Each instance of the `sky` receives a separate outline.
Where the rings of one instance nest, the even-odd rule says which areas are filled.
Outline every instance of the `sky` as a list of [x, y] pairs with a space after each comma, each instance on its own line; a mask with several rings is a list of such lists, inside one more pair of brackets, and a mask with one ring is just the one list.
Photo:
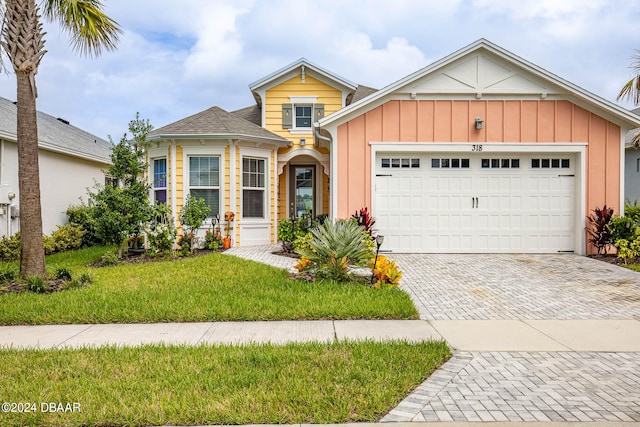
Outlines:
[[[640, 46], [640, 1], [621, 0], [250, 0], [103, 0], [106, 13], [120, 24], [123, 31], [117, 49], [95, 58], [85, 58], [71, 49], [68, 35], [55, 23], [44, 22], [47, 53], [42, 60], [36, 79], [38, 90], [37, 108], [105, 139], [110, 135], [116, 141], [122, 137], [137, 112], [158, 128], [213, 106], [230, 111], [255, 104], [248, 85], [302, 58], [354, 83], [381, 88], [479, 39], [484, 38], [533, 63], [603, 98], [627, 108], [635, 108], [630, 103], [615, 101], [621, 86], [633, 76], [631, 64]], [[15, 76], [9, 72], [0, 75], [0, 96], [15, 100]]]

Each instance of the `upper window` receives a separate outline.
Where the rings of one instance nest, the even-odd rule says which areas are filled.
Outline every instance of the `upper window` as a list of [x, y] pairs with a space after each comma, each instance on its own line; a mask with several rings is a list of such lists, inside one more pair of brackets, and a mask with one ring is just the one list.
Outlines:
[[242, 207], [243, 205], [242, 216], [245, 218], [265, 218], [265, 196], [266, 180], [266, 160], [261, 158], [243, 157], [242, 162]]
[[560, 159], [558, 158], [552, 159], [546, 158], [548, 159], [531, 159], [531, 168], [536, 169], [545, 168], [561, 168], [565, 169], [570, 168], [570, 159]]
[[311, 128], [312, 120], [312, 105], [295, 105], [295, 128]]
[[216, 156], [193, 156], [189, 158], [189, 192], [192, 197], [203, 198], [210, 209], [209, 218], [219, 214], [219, 208], [220, 200], [219, 196], [220, 190], [220, 157]]
[[515, 159], [495, 158], [490, 159], [483, 158], [481, 161], [481, 168], [494, 168], [492, 169], [501, 168], [519, 168], [519, 159]]
[[153, 186], [154, 200], [156, 204], [167, 204], [167, 159], [165, 158], [153, 159]]
[[458, 169], [462, 168], [467, 169], [470, 165], [470, 160], [467, 158], [431, 158], [431, 167], [434, 168], [446, 168], [444, 169], [451, 168]]
[[420, 168], [420, 158], [381, 158], [381, 168]]
[[295, 130], [307, 132], [311, 129], [314, 122], [324, 117], [324, 104], [316, 103], [317, 97], [290, 97], [291, 103], [282, 104], [282, 128], [289, 129], [295, 133]]

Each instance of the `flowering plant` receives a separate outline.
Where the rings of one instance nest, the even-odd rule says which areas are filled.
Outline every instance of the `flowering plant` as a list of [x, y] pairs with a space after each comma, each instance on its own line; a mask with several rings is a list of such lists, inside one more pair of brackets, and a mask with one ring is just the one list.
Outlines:
[[224, 215], [224, 220], [228, 222], [225, 228], [225, 235], [226, 239], [231, 237], [230, 233], [233, 228], [231, 224], [232, 221], [234, 221], [235, 215], [232, 211], [226, 211]]
[[206, 249], [213, 250], [217, 250], [222, 244], [222, 238], [220, 234], [220, 230], [217, 226], [212, 230], [206, 230], [204, 244]]

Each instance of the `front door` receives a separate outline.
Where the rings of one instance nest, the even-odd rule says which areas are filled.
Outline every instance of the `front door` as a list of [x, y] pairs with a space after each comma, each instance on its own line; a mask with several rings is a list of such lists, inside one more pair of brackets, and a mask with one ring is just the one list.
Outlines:
[[297, 218], [305, 214], [309, 214], [315, 216], [315, 166], [290, 165], [291, 172], [290, 179], [290, 217]]

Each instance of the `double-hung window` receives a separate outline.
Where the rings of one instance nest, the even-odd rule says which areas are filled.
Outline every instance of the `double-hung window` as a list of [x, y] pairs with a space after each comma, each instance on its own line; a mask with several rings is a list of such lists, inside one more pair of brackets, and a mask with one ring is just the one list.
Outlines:
[[204, 199], [206, 204], [211, 208], [209, 218], [219, 214], [220, 196], [220, 156], [191, 156], [189, 159], [189, 191], [191, 196]]
[[167, 204], [167, 158], [159, 158], [153, 160], [153, 190], [154, 200], [156, 204]]
[[311, 128], [312, 124], [312, 105], [295, 105], [295, 128]]
[[261, 158], [243, 157], [242, 162], [242, 208], [242, 214], [243, 218], [265, 218], [266, 180], [266, 160]]

